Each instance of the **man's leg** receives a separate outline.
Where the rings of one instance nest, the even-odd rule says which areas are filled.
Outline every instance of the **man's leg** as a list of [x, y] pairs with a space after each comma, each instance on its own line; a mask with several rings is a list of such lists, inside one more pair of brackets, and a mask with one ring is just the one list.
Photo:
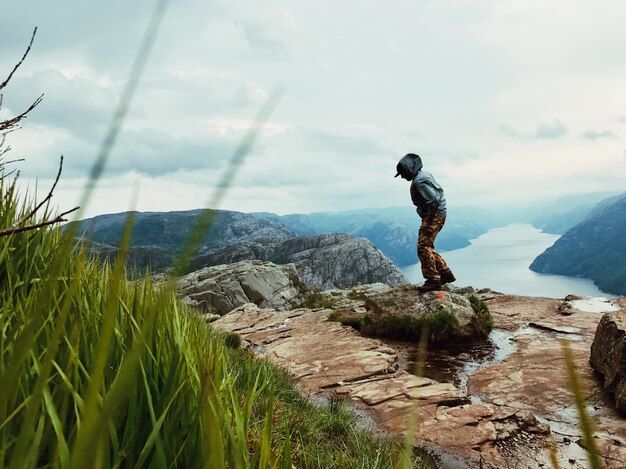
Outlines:
[[433, 250], [433, 254], [435, 258], [436, 267], [438, 272], [441, 273], [441, 272], [450, 270], [442, 256], [440, 254]]
[[419, 231], [417, 247], [417, 252], [421, 265], [422, 274], [426, 280], [435, 283], [440, 283], [440, 272], [448, 269], [444, 259], [434, 250], [434, 242], [437, 235], [441, 230], [444, 225], [446, 219], [445, 215], [440, 215], [429, 219], [423, 219]]

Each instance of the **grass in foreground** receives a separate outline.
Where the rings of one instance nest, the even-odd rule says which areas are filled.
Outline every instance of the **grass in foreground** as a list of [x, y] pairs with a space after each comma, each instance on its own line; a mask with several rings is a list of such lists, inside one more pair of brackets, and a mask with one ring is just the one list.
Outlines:
[[[74, 468], [97, 467], [335, 467], [370, 468], [394, 467], [402, 451], [400, 444], [380, 440], [356, 428], [352, 415], [340, 405], [318, 406], [299, 394], [288, 374], [242, 350], [225, 346], [225, 336], [212, 331], [200, 317], [177, 301], [172, 291], [156, 288], [149, 279], [127, 282], [123, 256], [112, 265], [103, 267], [70, 248], [56, 227], [0, 238], [0, 467], [51, 467]], [[29, 207], [0, 186], [0, 193], [6, 196], [0, 211], [0, 226], [8, 226]], [[413, 457], [410, 465], [417, 466], [419, 462]]]

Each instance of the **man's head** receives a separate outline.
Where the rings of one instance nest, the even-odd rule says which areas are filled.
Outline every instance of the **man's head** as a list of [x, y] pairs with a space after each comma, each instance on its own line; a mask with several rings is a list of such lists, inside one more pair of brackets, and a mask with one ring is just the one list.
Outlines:
[[421, 158], [416, 154], [410, 153], [401, 158], [396, 167], [397, 173], [395, 177], [401, 176], [403, 179], [411, 181], [414, 179], [417, 174], [422, 168], [422, 163]]

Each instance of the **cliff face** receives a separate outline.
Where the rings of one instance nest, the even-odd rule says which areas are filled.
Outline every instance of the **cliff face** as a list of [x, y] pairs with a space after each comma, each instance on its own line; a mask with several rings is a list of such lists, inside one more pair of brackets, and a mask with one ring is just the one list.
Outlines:
[[390, 285], [396, 285], [408, 282], [404, 275], [382, 252], [375, 248], [369, 240], [362, 238], [355, 238], [346, 234], [325, 234], [305, 236], [292, 239], [285, 242], [275, 250], [273, 258], [280, 263], [294, 263], [300, 276], [306, 284], [313, 288], [323, 290], [338, 288], [347, 288], [358, 284], [383, 283]]
[[626, 294], [626, 195], [609, 204], [599, 204], [585, 220], [569, 230], [531, 264], [530, 269], [537, 272], [589, 278], [603, 291], [616, 294]]
[[303, 236], [287, 240], [279, 244], [262, 246], [258, 244], [238, 245], [198, 257], [194, 263], [194, 269], [246, 260], [268, 260], [278, 264], [294, 264], [300, 277], [311, 288], [322, 290], [338, 288], [348, 288], [355, 285], [373, 283], [384, 283], [388, 285], [396, 285], [408, 282], [401, 270], [397, 267], [367, 239], [355, 238], [348, 234], [335, 233]]

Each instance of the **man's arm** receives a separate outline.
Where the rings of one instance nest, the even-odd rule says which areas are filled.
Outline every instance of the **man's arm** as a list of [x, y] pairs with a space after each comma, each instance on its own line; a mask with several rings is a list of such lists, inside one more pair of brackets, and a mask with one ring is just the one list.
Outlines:
[[421, 199], [421, 205], [424, 209], [424, 214], [423, 218], [431, 218], [435, 216], [439, 208], [440, 204], [438, 194], [436, 190], [432, 185], [427, 182], [420, 183], [416, 183], [415, 188]]

